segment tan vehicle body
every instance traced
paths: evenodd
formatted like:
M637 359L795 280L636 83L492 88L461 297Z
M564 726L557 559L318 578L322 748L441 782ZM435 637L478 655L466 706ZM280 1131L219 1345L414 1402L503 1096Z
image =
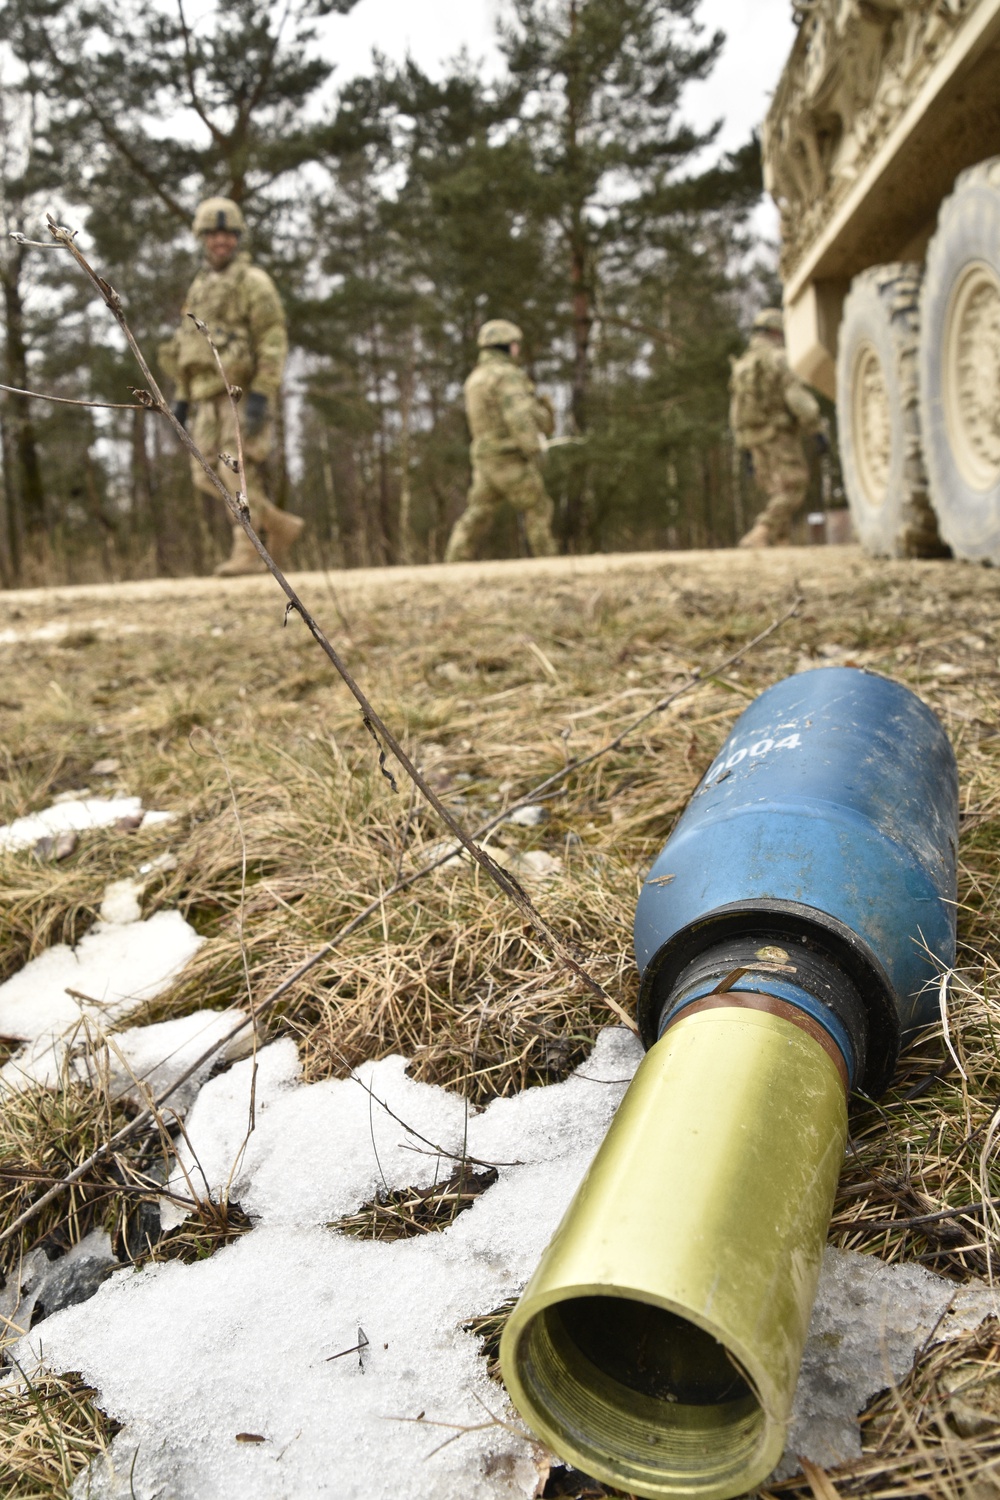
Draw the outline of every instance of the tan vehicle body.
M994 231L991 202L1000 195L1000 145L1000 0L795 0L800 27L763 128L765 183L780 209L787 353L794 372L837 401L839 430L849 429L855 475L844 474L853 511L862 513L862 540L874 551L903 555L942 550L934 527L959 555L1000 562L1000 365L986 347L1000 329L1000 263L988 246ZM954 475L962 477L962 506L979 508L972 529L942 512L956 505ZM916 442L927 472L905 459L903 448ZM983 385L999 388L985 401ZM876 303L885 310L881 334Z

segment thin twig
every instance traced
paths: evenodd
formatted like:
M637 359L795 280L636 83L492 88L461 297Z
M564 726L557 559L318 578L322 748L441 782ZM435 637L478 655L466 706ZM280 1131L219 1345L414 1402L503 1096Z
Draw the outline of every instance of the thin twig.
M147 403L140 402L128 403L116 403L76 398L68 398L14 387L0 383L0 391L33 399L46 401L51 403L100 409L127 410L151 410Z
M237 522L243 522L238 506L213 466L204 456L185 428L174 415L124 316L120 296L110 284L95 271L75 243L76 232L58 224L49 214L47 220L50 232L57 245L68 250L85 275L101 296L126 340L142 372L152 399L150 408L166 417L179 440L193 458L199 464ZM276 569L251 529L247 531L259 551L276 573Z
M184 445L199 462L237 523L241 526L295 610L347 686L366 719L458 841L523 914L563 964L634 1033L636 1025L620 1004L594 979L547 924L521 886L475 840L510 815L511 807L489 820L474 836L466 832L434 791L368 699L331 643L265 548L250 523L248 506L242 495L236 500L171 411L125 319L118 294L91 266L75 244L75 234L48 217L50 233L71 254L102 297L122 331L142 371L158 409L167 416ZM144 1110L37 1200L0 1233L1 1244L27 1224L45 1206L82 1177L119 1144L156 1119L156 1110L194 1073L252 1023L242 1021L190 1065ZM409 886L454 855L452 849L382 894L342 928L332 941L295 968L255 1010L257 1023L293 985L383 905L385 897ZM540 796L578 770L619 747L630 734L704 679L695 671L687 681L633 721L599 749L570 763L539 784L530 795ZM796 613L804 599L798 595L786 613L720 664L712 675L718 674L774 632ZM235 406L235 395L227 380L226 391ZM208 337L217 361L219 353Z
M485 1168L508 1167L523 1165L521 1161L503 1162L491 1162L467 1156L464 1149L461 1154L449 1151L423 1135L393 1111L389 1105L375 1094L371 1086L365 1082L352 1067L349 1071L350 1078L368 1094L370 1104L378 1104L383 1111L410 1135L430 1149L431 1153L443 1159ZM388 1184L383 1174L383 1184L388 1192ZM345 1059L341 1056L340 1061L348 1066ZM375 1144L372 1137L373 1150Z
M909 1229L947 1220L957 1221L966 1216L974 1216L1000 1205L1000 1198L994 1198L986 1201L980 1201L957 1207L904 1218L869 1220L858 1218L842 1220L835 1216L834 1223L862 1231L882 1231L894 1229Z
M237 420L241 493L234 498L185 430L170 414L175 427L221 494L236 523L240 525L313 637L358 703L364 721L393 755L459 843L513 903L565 967L626 1026L635 1031L634 1023L622 1006L594 979L542 916L517 880L466 832L411 759L389 726L385 723L303 601L285 577L253 529L246 500L239 424ZM101 295L122 330L162 411L168 412L167 404L123 315L119 294L91 267L76 245L71 231L60 226L49 216L48 223L53 237L68 249ZM205 326L195 320L208 342L225 381L225 377L219 354ZM235 409L235 394L227 379L225 389Z
M505 820L516 807L528 805L577 770L617 747L652 716L738 661L792 618L804 599L798 596L787 612L717 666L711 674L691 673L687 680L648 711L634 719L599 750L575 761L541 782L516 803L478 827L474 837L480 837ZM241 1019L229 1032L197 1058L143 1111L46 1193L0 1233L0 1245L35 1217L45 1206L93 1168L108 1152L155 1120L157 1109L198 1070L222 1053L252 1022ZM295 967L255 1008L258 1024L295 985L383 907L386 900L420 881L454 856L458 849L450 847L416 871L397 882L345 923L333 938Z

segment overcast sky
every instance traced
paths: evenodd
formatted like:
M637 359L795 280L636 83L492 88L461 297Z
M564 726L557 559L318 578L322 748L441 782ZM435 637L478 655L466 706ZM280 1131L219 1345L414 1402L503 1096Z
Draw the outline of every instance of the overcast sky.
M709 33L721 29L728 38L721 58L709 80L690 87L683 113L694 124L702 128L720 118L725 122L719 140L720 149L732 149L743 143L762 117L794 36L790 0L702 0L697 17ZM490 70L497 65L495 23L504 0L361 0L347 16L330 18L326 35L338 62L337 81L368 70L373 47L400 61L409 51L424 70L435 73L464 46Z

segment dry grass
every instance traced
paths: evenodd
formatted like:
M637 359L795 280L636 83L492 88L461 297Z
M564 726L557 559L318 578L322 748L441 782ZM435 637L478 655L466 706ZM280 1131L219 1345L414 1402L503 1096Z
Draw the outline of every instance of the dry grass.
M1000 943L993 916L1000 872L1000 673L995 574L956 565L871 563L833 550L753 558L733 554L649 559L592 573L583 564L338 579L336 599L321 576L303 585L307 599L379 708L467 825L473 827L652 704L694 667L709 669L781 613L799 586L808 600L799 617L723 677L707 681L614 752L569 778L539 827L501 826L492 843L509 862L531 849L559 862L547 879L519 874L547 919L623 1006L634 1002L631 921L638 884L732 721L758 691L808 660L866 664L912 685L942 716L958 750L963 792L960 981L951 1001L951 1030L968 1080L951 1070L938 1028L910 1050L886 1099L852 1112L852 1147L831 1232L838 1243L924 1263L959 1281L996 1264L995 1210L936 1220L927 1215L1000 1196L990 1125L1000 1097L994 1026ZM60 790L125 790L181 817L148 833L94 832L60 863L0 855L0 978L54 942L77 939L96 916L104 886L169 847L177 867L149 876L143 912L177 906L208 940L177 987L130 1018L130 1024L246 1001L246 972L256 1001L440 841L443 833L404 787L393 796L356 709L294 617L284 629L278 593L266 578L223 588L204 582L83 594L0 596L0 633L11 630L0 693L0 823L46 805ZM267 1025L298 1040L309 1080L397 1050L413 1058L413 1076L461 1090L474 1103L567 1075L611 1017L557 965L480 871L463 863L445 867L396 897L290 991ZM1000 1449L991 1397L971 1396L987 1415L984 1432L962 1435L945 1384L964 1361L988 1367L997 1347L990 1329L979 1340L931 1351L901 1391L880 1399L867 1418L864 1466L833 1476L843 1493L976 1495ZM102 1099L72 1090L60 1096L29 1094L0 1125L0 1228L38 1191L39 1174L65 1171L118 1122ZM7 1249L7 1268L43 1234L72 1242L100 1221L141 1254L141 1236L125 1232L137 1198L120 1187L163 1160L159 1134L139 1137L105 1173L46 1214ZM175 1253L204 1254L242 1228L235 1206L185 1229ZM415 1197L372 1207L360 1231L379 1234L399 1218L429 1229ZM122 764L112 777L95 777L90 767L109 756ZM34 634L54 624L66 628L60 640Z
M496 1168L475 1169L468 1161L461 1161L445 1179L427 1187L390 1191L380 1191L376 1198L353 1214L331 1222L326 1227L363 1239L391 1241L439 1231L453 1223L458 1214L472 1206L476 1198L496 1182L498 1177Z
M75 1373L56 1377L46 1373L21 1371L0 1389L0 1500L68 1500L74 1477L96 1457L105 1451L118 1428L93 1403L94 1392Z

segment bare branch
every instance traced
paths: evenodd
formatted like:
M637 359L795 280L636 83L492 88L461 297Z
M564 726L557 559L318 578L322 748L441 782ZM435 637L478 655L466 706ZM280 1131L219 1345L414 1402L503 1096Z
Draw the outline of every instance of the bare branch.
M520 885L475 839L510 815L509 806L472 835L465 831L423 776L368 699L336 651L253 530L243 490L236 501L184 429L172 415L123 315L120 297L90 265L75 244L73 232L56 224L50 215L48 222L53 238L68 249L107 304L127 340L159 406L168 415L185 446L197 458L288 599L343 680L368 722L464 849L508 897L547 943L558 960L631 1030L636 1031L631 1017L584 968L542 917ZM404 880L400 880L343 926L334 939L299 965L256 1008L252 1023L243 1020L195 1061L145 1109L31 1205L0 1233L1 1244L34 1218L41 1209L84 1176L121 1143L154 1121L159 1107L208 1060L216 1056L249 1025L255 1025L311 969L384 905L385 898L411 885L458 852L453 848ZM697 670L675 690L637 718L597 751L572 762L540 783L529 796L541 796L579 769L617 748L635 730L704 680ZM794 615L803 601L799 596L785 614L715 668L713 676L732 665ZM240 479L244 488L242 440L238 435ZM221 361L207 330L201 326L222 371ZM235 392L226 379L226 389L235 411Z
M457 853L460 845L448 848L412 874L398 881L349 920L329 942L301 962L256 1006L253 1021L243 1020L197 1058L145 1109L68 1175L56 1183L0 1234L2 1244L124 1141L156 1120L156 1112L176 1090L208 1062L221 1056L240 1033L269 1014L303 977L338 949L343 942L384 907L386 901L438 869ZM529 805L575 772L618 747L655 714L735 664L793 617L803 601L799 596L786 613L717 665L713 672L702 674L696 670L668 696L625 726L615 737L595 752L568 764L476 829L474 837L480 838L508 817L518 807Z
M114 403L75 398L69 398L22 389L0 383L0 391L53 403L100 409L131 410L141 410L156 409L145 402L125 403Z
M7 237L23 248L32 248L47 251L58 251L64 247L62 245L36 241L28 239L24 234L18 231L10 231Z
M234 502L226 491L229 508L285 593L291 609L295 609L360 706L365 727L380 742L380 771L396 786L384 763L383 746L387 747L462 846L518 908L565 967L602 1001L623 1024L635 1031L635 1023L621 1005L590 975L541 915L518 881L468 834L428 782L380 716L318 624L270 556L251 525L247 500L242 440L235 390L228 382L221 358L207 327L200 320L192 318L211 349L233 411L237 435L240 491ZM120 318L120 308L109 303Z

